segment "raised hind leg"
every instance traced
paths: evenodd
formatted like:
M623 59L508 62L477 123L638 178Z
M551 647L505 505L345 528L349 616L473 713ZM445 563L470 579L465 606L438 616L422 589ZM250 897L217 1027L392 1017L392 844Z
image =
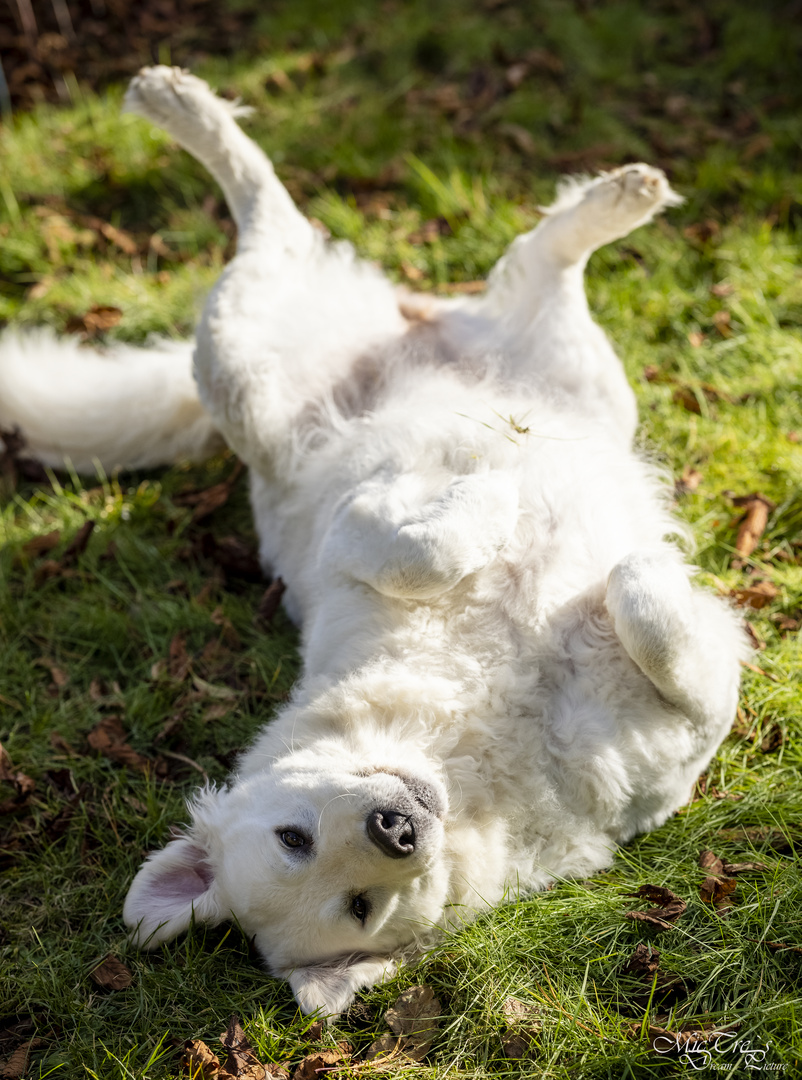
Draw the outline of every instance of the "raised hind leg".
M483 335L486 349L493 335L501 344L504 375L519 387L545 391L566 401L575 412L608 423L621 441L630 442L636 425L635 401L612 346L589 312L584 288L584 270L591 252L650 220L660 210L681 200L670 188L662 171L637 163L587 181L567 181L537 228L515 240L490 277L488 294L475 311L488 328Z
M404 325L391 285L372 268L358 262L347 246L328 248L296 207L260 148L242 132L235 119L240 110L217 97L203 81L179 69L161 66L144 69L132 82L126 98L126 109L142 114L169 131L183 147L205 165L223 189L239 228L238 251L208 298L198 332L194 369L203 401L231 446L265 478L286 474L302 418L324 417L333 394L389 335L400 332Z

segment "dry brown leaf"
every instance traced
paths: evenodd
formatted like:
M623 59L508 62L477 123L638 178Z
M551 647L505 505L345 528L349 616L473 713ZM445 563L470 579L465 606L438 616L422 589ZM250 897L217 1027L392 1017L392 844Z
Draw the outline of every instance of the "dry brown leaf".
M88 544L89 539L95 527L95 522L92 520L87 520L79 529L63 553L61 561L62 565L67 565L77 560L80 555L84 553Z
M254 1054L253 1049L241 1026L237 1014L232 1014L227 1029L220 1037L223 1046L227 1054L218 1074L221 1080L226 1080L230 1078L238 1080L264 1080L268 1071Z
M769 753L779 749L785 743L785 734L779 724L773 723L766 731L760 745L761 752L765 753Z
M218 1080L220 1063L218 1058L202 1040L187 1040L184 1045L183 1064L188 1069L190 1080Z
M195 504L192 515L193 522L197 523L205 519L227 502L231 493L231 485L225 481L204 490L202 498Z
M65 329L67 333L79 333L87 337L94 337L116 326L122 318L122 311L117 307L109 305L95 305L82 315L73 316L68 319Z
M776 508L774 503L759 492L755 492L749 495L733 499L733 505L745 508L745 513L738 530L735 547L738 554L743 558L749 557L756 548L766 528L770 511Z
M27 556L33 558L37 557L52 550L59 544L61 537L60 530L54 530L49 533L33 537L24 544L21 551Z
M179 633L172 638L169 648L167 667L167 672L171 678L179 682L185 681L191 670L192 662L187 652L183 636Z
M766 947L773 951L791 951L802 954L802 946L793 944L749 938L748 940L753 941Z
M725 860L723 863L723 870L726 875L736 875L743 872L756 871L768 871L769 867L765 864L757 861L740 863L730 863Z
M718 909L725 910L731 906L729 898L737 886L737 882L735 878L708 876L699 888L700 897L704 903L711 903Z
M622 969L623 973L639 977L652 977L659 968L660 956L660 951L642 942L639 942L630 958Z
M716 329L723 337L728 338L732 336L731 321L731 315L729 311L724 310L720 310L713 313L712 320Z
M674 391L672 395L672 400L675 404L679 404L688 411L700 415L702 410L698 395L694 393L692 389L686 386L679 386Z
M244 467L242 462L237 460L229 476L223 481L201 491L191 490L180 493L173 497L173 502L177 505L193 507L192 520L196 524L204 519L227 502Z
M687 910L687 902L666 888L647 884L640 887L637 892L625 895L647 899L659 906L645 912L637 911L631 911L626 913L625 917L637 921L645 922L659 929L672 929L676 920Z
M271 624L280 606L281 600L286 588L281 577L276 577L266 590L261 599L257 611L257 618L261 623L269 625Z
M442 1010L439 1000L435 997L432 989L427 986L414 986L403 992L385 1014L385 1018L392 1032L401 1038L399 1049L406 1055L417 1061L422 1060L429 1051L436 1035Z
M802 623L800 619L788 615L784 613L777 613L776 615L772 615L771 618L781 635L798 631Z
M538 1009L515 997L509 997L502 1004L502 1012L508 1025L501 1037L501 1049L505 1057L511 1060L519 1060L525 1057L530 1049L534 1036L541 1030L541 1022Z
M675 491L677 495L682 495L694 492L698 489L702 479L702 473L686 464L683 470L681 477L675 481Z
M227 644L233 648L238 649L242 648L242 643L238 633L232 622L223 612L222 607L219 606L211 612L210 619L213 623L221 628L223 638Z
M336 1048L317 1051L304 1057L293 1072L293 1080L322 1080L326 1072L348 1064L351 1059L351 1046L346 1042L339 1042Z
M733 295L735 292L735 287L731 284L727 282L723 282L712 285L710 289L711 294L719 298L724 298Z
M731 589L730 594L739 606L747 606L759 610L771 603L779 594L779 589L771 581L763 580L741 588Z
M96 968L91 971L90 976L97 985L110 990L123 990L129 987L133 981L133 976L129 969L110 953Z
M700 852L698 863L699 867L708 871L710 875L719 876L725 874L723 860L716 856L713 851L705 849Z
M0 814L11 813L26 806L36 787L35 781L30 777L20 771L15 770L10 757L4 747L0 743L0 781L11 785L14 789L15 794L10 798L0 803Z
M24 1042L15 1049L7 1061L0 1068L0 1080L19 1080L27 1073L30 1052L46 1044L43 1039L34 1038Z
M128 766L142 772L154 768L154 762L134 750L126 741L127 737L125 730L119 718L115 716L108 716L100 721L89 733L87 737L90 747L116 763Z
M706 334L696 331L688 332L687 338L692 347L699 349L706 339ZM697 412L701 412L698 401L694 396L693 401L696 407L690 407L689 411ZM677 401L676 394L674 400ZM684 399L681 403L685 404Z
M392 1034L387 1033L380 1036L370 1044L365 1054L365 1059L369 1060L390 1055L394 1055L398 1052L400 1039Z
M643 990L632 998L632 1004L638 1008L647 1008L651 1001L655 1006L659 1003L662 1008L670 1007L689 995L693 986L679 976L659 970L660 962L660 951L640 941L636 947L632 955L622 969L622 974L631 976L641 982Z

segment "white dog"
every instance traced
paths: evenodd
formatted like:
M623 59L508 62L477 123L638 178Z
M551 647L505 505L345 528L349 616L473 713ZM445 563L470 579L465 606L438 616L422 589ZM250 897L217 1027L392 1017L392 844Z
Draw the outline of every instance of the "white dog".
M186 347L98 358L67 344L7 337L0 360L0 423L20 425L33 451L46 460L142 466L206 452L220 434L251 468L251 493L264 566L287 581L286 609L303 628L304 673L292 699L263 730L226 789L199 792L186 833L147 859L131 886L123 915L140 943L151 948L185 930L192 919L213 924L233 917L256 942L273 974L287 978L303 1010L334 1014L393 969L393 957L515 892L541 888L556 877L590 874L611 862L615 845L661 824L683 802L731 725L745 644L735 615L720 599L698 590L670 537L680 532L656 472L631 450L637 409L619 362L587 309L582 274L589 255L678 200L659 171L639 163L563 189L540 226L517 240L494 271L484 298L457 302L405 296L343 244L327 245L293 204L267 159L234 121L238 111L185 71L155 66L135 77L125 103L168 130L220 182L239 227L239 250L207 301L195 347L193 385ZM81 377L81 409L69 389Z

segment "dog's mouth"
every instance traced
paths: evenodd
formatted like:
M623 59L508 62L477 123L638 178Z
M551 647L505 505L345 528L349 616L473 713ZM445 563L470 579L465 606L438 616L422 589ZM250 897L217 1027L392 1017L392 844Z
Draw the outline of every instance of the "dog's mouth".
M446 810L446 805L443 797L434 785L398 770L382 768L376 768L366 775L382 774L392 776L400 780L414 801L427 813L439 819L444 817Z

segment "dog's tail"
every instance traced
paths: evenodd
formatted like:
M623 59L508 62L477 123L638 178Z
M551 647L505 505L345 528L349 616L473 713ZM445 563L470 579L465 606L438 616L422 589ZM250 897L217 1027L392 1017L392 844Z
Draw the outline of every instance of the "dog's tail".
M193 343L161 340L141 349L117 343L101 351L83 347L71 338L58 339L50 330L41 329L33 331L7 331L0 338L0 432L19 432L24 443L24 454L56 468L68 463L78 472L94 473L99 463L107 473L119 467L129 469L171 464L181 460L202 460L223 446L222 438L201 404L192 374Z

